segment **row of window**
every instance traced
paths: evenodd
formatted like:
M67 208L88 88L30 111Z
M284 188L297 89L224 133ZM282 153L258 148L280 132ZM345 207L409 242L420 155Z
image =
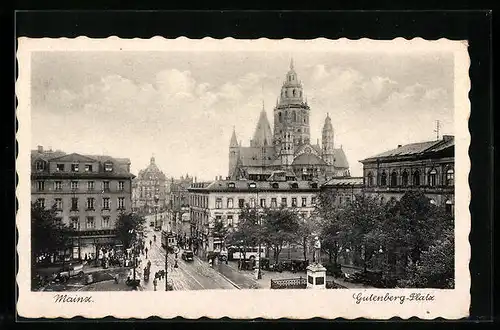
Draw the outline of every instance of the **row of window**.
M282 112L278 112L278 121L279 123L283 123L284 118L290 117L289 116L288 111L285 111L284 115L284 117ZM291 118L293 122L297 122L299 121L299 117L298 117L296 112L292 110L292 114ZM301 121L303 124L307 124L308 122L308 117L306 116L304 116Z
M85 206L87 210L95 210L96 202L96 198L87 198ZM111 198L107 197L103 197L101 205L102 209L107 210L111 210ZM79 208L79 198L73 197L75 198L71 198L71 206L70 211L77 211ZM117 197L117 209L125 209L125 197ZM62 210L64 206L62 198L55 198L54 201L57 210ZM46 207L46 198L38 198L37 201L38 206L44 208Z
M54 191L63 191L63 181L54 181ZM70 190L78 190L80 185L80 181L73 180L75 181L70 181ZM46 187L46 182L41 180L37 182L37 191L44 191ZM110 191L110 181L103 181L101 185L102 191ZM95 190L95 181L86 181L86 188L90 191ZM124 191L125 187L125 181L117 181L117 191Z
M252 208L256 207L256 199L251 197L248 204L247 204L245 199L238 199L238 208L243 208L248 205ZM234 208L234 202L233 198L227 198L225 207L229 209ZM216 202L215 209L222 209L223 205L222 198L216 198ZM278 207L278 198L271 198L270 208L274 208ZM299 205L297 197L291 197L291 207L298 207ZM261 198L259 202L260 207L267 208L267 201L265 198ZM286 207L288 206L288 197L282 197L280 205ZM307 197L302 197L300 205L302 207L307 207ZM316 203L316 197L311 197L311 206L314 206Z
M61 163L57 163L56 166L56 172L65 172L66 170L66 165L71 165L67 168L72 172L80 172L80 168L84 169L83 170L82 172L93 172L93 164L84 164L82 168L80 163L75 163L69 164ZM37 171L42 171L46 169L47 165L48 164L44 161L37 161L35 166ZM104 166L104 171L107 172L112 172L113 170L113 164L111 163L105 163Z
M408 186L410 182L410 174L405 170L401 175L400 181L399 178L399 174L394 170L389 177L385 171L381 172L379 183L380 186L390 186L394 187L399 185L404 186ZM428 172L427 177L427 185L432 186L438 186L438 173L436 169L433 169ZM444 178L444 185L449 186L454 186L454 170L451 168L446 171ZM411 185L416 186L422 185L421 178L421 174L419 170L416 170L411 176ZM370 187L375 185L375 179L371 171L367 176L367 185Z
M96 229L96 221L95 217L91 216L89 216L85 218L86 220L83 228L82 228L79 217L70 217L70 225L72 229L76 230L80 230L84 228L87 229ZM102 216L101 221L101 227L99 228L110 228L111 226L110 217L108 216Z

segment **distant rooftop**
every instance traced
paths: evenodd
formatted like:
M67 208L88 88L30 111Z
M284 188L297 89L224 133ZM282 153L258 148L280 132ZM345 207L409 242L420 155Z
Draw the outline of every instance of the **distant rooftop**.
M425 153L434 152L440 151L450 147L454 146L454 136L450 135L444 135L441 140L428 141L401 145L394 149L372 156L361 161L362 162L373 160L380 158L396 157L405 156L417 155Z

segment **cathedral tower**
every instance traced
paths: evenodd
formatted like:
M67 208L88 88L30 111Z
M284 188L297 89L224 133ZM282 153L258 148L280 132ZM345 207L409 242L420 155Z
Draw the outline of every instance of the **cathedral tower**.
M334 132L333 127L328 113L322 130L322 157L325 162L329 165L334 165Z
M239 156L239 148L234 127L233 126L233 130L230 142L229 149L229 161L228 176L232 175L237 163Z
M294 147L293 134L290 129L286 129L282 134L281 143L281 153L280 151L282 167L283 165L287 168L291 166L294 159Z
M301 83L294 68L293 58L290 64L290 68L286 75L285 80L281 88L281 93L274 111L274 144L275 150L278 154L282 146L284 132L288 131L291 135L292 142L295 147L310 142L309 117L309 113L310 109L306 102L304 102L303 95L303 88Z

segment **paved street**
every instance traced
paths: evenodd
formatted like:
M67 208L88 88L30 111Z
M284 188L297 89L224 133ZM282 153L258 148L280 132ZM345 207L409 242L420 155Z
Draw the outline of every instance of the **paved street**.
M181 251L178 256L178 268L174 268L175 257L171 253L169 256L167 278L175 290L193 290L216 289L238 289L232 283L221 274L204 262L195 256L194 261L190 262L186 262L181 259ZM151 247L148 252L148 259L143 256L138 274L141 279L141 285L144 291L154 291L153 282L155 272L164 269L165 265L165 251L161 246L161 233L150 230L148 230L146 244L149 248L149 241L153 241ZM151 272L149 281L143 281L143 269L147 263L147 259L151 261ZM165 291L165 279L158 281L157 291ZM156 242L155 242L152 235L156 235Z

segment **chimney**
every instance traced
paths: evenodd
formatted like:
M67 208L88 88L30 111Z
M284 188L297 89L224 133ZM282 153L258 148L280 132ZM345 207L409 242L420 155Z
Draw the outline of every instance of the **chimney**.
M402 146L400 143L397 147L397 148L401 148Z
M37 148L37 150L39 153L43 153L43 146L38 145Z

